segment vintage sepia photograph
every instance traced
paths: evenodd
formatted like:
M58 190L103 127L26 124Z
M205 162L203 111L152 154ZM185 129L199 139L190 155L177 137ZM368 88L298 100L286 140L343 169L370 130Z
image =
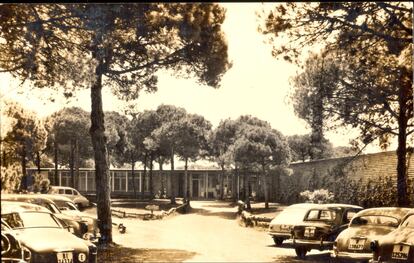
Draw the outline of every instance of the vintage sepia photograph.
M414 213L413 2L328 2L324 1L276 2L157 2L125 3L87 1L47 3L0 3L0 114L1 214L1 263L259 262L302 263L328 262L414 263Z

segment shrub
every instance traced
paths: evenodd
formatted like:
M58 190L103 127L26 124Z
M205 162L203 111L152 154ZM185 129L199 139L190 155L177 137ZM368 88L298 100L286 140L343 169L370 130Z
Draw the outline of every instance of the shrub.
M318 189L314 191L311 191L307 190L300 193L300 196L306 200L304 201L308 201L314 203L326 203L331 202L334 198L334 194L326 189Z

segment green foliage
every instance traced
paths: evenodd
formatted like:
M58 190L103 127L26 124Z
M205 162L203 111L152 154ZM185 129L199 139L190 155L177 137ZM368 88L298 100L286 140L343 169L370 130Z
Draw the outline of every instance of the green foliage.
M35 113L27 110L17 103L12 101L2 101L2 115L6 116L9 120L8 123L8 127L2 125L2 129L7 131L2 134L1 143L1 151L3 156L7 156L2 161L7 161L1 165L6 166L12 164L15 162L21 161L23 157L26 161L34 159L34 154L39 151L41 151L45 148L47 132L42 121L37 116Z
M334 198L334 194L326 189L316 189L318 190L311 191L307 190L303 192L300 193L300 196L307 202L323 204L326 203L330 203Z
M58 161L60 165L69 165L70 161L71 149L74 145L75 141L77 141L79 149L79 157L81 162L80 165L83 166L83 161L93 156L93 152L91 140L89 133L90 124L89 113L78 107L73 107L69 108L64 108L54 113L46 118L46 126L48 131L47 146L46 151L49 156L54 156L55 142L57 143L58 149Z
M1 166L1 188L2 192L8 193L13 192L18 190L20 186L22 174L21 171L21 166L20 168L18 164L13 164L7 167Z

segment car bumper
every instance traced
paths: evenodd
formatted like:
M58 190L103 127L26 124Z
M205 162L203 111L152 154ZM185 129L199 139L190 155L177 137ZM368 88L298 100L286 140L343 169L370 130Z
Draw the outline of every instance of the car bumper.
M373 255L372 253L361 253L343 252L335 252L331 254L331 257L340 259L351 260L367 260L372 259Z
M291 234L290 233L282 232L277 232L269 231L268 234L269 235L273 237L278 237L282 238L289 239L291 238Z
M312 249L320 249L318 250L327 249L331 249L333 246L333 241L314 240L313 240L294 239L293 240L293 245L296 246L305 246Z

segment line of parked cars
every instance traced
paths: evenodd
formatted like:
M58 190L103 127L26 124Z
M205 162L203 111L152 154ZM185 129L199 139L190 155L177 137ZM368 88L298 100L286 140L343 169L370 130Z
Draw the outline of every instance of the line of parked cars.
M97 262L97 250L96 243L99 237L99 231L96 217L90 215L79 210L79 206L69 198L63 195L55 194L1 194L1 262L18 262L23 263L27 262L40 263L87 263ZM85 203L80 207L86 207Z
M414 262L414 208L384 207L365 209L359 206L340 204L313 204L305 203L292 205L286 208L272 220L269 226L268 234L272 236L276 245L280 246L286 239L290 240L298 258L305 259L307 252L313 249L324 250L331 250L331 257L333 261L342 262Z

